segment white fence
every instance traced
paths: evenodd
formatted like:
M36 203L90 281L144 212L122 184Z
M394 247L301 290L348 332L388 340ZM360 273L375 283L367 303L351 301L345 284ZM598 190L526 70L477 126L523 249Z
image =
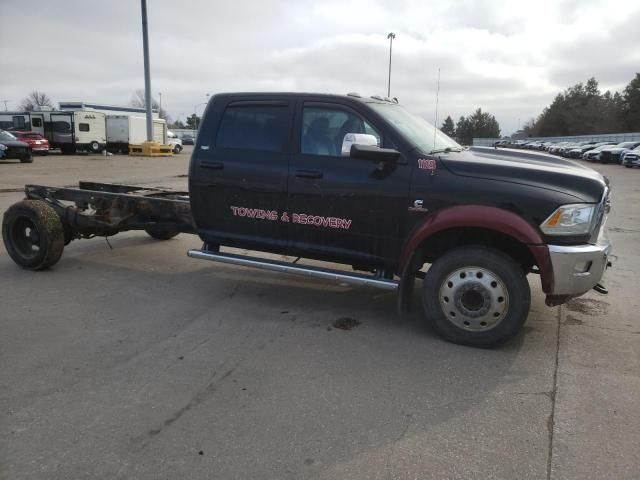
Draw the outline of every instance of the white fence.
M527 142L532 141L544 141L559 142L570 141L574 142L589 141L609 141L619 143L627 141L640 141L640 132L634 133L605 134L595 135L568 136L548 137L534 137L519 139ZM492 146L496 141L505 140L501 138L473 138L473 146Z

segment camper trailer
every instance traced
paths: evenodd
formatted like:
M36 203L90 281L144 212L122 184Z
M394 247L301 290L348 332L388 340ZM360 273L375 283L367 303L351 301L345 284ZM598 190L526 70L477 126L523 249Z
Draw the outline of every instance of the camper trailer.
M146 114L146 110L144 107L122 106L110 105L95 103L72 101L67 101L63 102L59 102L59 110L71 111L92 110L103 113L106 115L120 115L144 117ZM152 110L152 115L154 119L159 119L159 112L156 108Z
M141 144L147 140L146 129L146 118L138 116L118 115L108 115L106 118L106 128L107 150L116 153L127 153L130 145L136 145ZM162 119L153 119L153 140L161 144L167 144L167 130L166 121Z
M104 113L88 110L78 111L51 111L31 112L31 130L42 134L48 139L52 149L59 149L64 153L73 153L77 151L86 151L99 154L106 146L106 122ZM35 125L44 125L41 133Z

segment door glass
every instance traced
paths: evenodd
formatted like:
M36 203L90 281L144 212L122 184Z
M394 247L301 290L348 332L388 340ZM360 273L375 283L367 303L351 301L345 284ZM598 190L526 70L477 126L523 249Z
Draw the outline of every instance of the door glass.
M321 107L305 107L303 111L303 117L301 150L303 154L330 156L340 156L344 136L348 133L366 133L376 136L379 146L381 139L379 133L359 116L343 110Z
M259 105L249 105L247 106L230 106L225 109L217 135L216 142L216 148L244 149L275 152L283 152L287 131L288 110L287 106Z

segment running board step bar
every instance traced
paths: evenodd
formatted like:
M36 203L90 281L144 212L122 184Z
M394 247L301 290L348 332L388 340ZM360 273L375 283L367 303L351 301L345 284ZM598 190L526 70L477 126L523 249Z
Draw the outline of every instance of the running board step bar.
M285 273L290 273L305 276L325 279L357 285L364 285L389 290L395 290L399 287L399 282L389 279L349 272L305 265L302 265L263 258L192 249L188 251L188 256L192 258L200 259L273 271Z

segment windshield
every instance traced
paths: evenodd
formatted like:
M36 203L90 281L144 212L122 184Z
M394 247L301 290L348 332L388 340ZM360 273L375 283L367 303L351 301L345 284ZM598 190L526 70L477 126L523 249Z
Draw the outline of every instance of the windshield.
M635 142L624 142L617 145L616 146L616 147L621 148L633 148L635 147L637 143Z
M386 120L397 129L400 134L424 153L433 153L448 150L446 149L461 151L462 147L457 143L431 124L422 118L409 112L402 107L396 104L384 103L370 103L369 105Z
M8 132L4 131L0 131L0 140L11 141L17 139L13 135Z

